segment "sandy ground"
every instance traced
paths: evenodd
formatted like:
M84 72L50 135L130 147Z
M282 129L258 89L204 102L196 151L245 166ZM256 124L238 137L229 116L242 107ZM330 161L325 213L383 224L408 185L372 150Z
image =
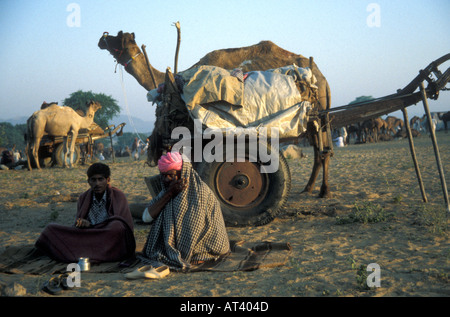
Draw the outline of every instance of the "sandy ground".
M318 184L313 194L300 194L310 175L312 164L312 147L303 148L306 158L289 161L292 177L292 187L289 199L282 213L271 223L261 227L227 228L231 240L289 242L292 246L292 257L285 266L248 272L219 272L173 273L164 279L129 281L121 274L82 274L81 285L57 296L128 297L156 296L199 297L332 297L399 296L450 297L449 273L450 251L448 221L440 179L430 137L422 136L414 140L426 192L429 202L423 203L410 153L407 139L372 144L354 145L336 149L330 168L330 181L333 198L318 199ZM7 247L33 244L45 226L50 222L72 225L74 219L77 195L88 188L85 173L87 165L70 169L55 168L40 170L0 171L0 253ZM110 162L113 185L122 189L126 193L130 204L149 201L150 195L142 178L155 175L157 170L144 165L144 161L133 161L128 158ZM0 274L2 294L51 297L40 290L51 275ZM438 132L438 142L448 186L450 185L450 133ZM371 263L379 264L380 286L367 290L366 268ZM149 226L137 224L134 231L139 240L145 239Z

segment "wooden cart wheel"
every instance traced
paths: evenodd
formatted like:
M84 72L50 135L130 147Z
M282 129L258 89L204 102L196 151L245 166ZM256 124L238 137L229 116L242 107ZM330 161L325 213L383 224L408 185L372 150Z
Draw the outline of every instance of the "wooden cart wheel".
M222 211L226 225L231 226L257 226L266 224L272 221L281 210L289 194L291 182L289 167L284 157L279 152L279 167L277 171L273 173L261 173L261 161L250 160L247 156L244 162L237 162L237 160L230 162L213 162L209 163L204 161L196 166L197 172L213 191L220 202Z
M63 143L60 143L56 148L56 149L53 155L53 160L57 166L63 166L64 158L64 154L63 147L64 149ZM80 161L81 153L79 145L75 145L75 150L73 156L73 163L71 164L76 165ZM66 163L66 166L69 166L69 158Z

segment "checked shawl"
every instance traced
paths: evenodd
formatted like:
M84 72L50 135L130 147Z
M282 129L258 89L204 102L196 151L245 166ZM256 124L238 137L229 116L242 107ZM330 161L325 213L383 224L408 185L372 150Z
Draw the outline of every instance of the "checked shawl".
M228 253L230 249L229 241L224 222L219 202L207 184L202 181L200 177L189 162L183 161L181 177L188 180L188 185L182 192L168 202L153 223L142 252L144 257L143 261L156 265L160 263L168 265L174 269L188 270L192 263L216 259L221 255ZM160 199L164 193L164 189L150 202L150 206Z

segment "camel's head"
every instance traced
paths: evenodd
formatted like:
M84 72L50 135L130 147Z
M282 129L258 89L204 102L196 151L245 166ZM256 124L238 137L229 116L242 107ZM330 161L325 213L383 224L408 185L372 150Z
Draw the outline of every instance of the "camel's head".
M117 36L111 36L108 32L104 32L102 36L99 40L98 45L100 49L105 49L111 53L118 63L119 63L125 66L133 57L140 53L140 50L135 41L135 33L124 33L121 31L119 31Z
M102 108L101 104L97 102L93 101L90 101L86 103L87 109L87 114L91 116L93 116L98 110Z

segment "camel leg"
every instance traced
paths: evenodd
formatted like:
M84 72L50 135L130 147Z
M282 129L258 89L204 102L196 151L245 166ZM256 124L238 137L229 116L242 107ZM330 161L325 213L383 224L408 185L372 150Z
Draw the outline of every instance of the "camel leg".
M329 188L328 179L329 165L331 154L330 152L323 154L322 162L323 170L323 180L321 188L319 195L319 197L323 198L327 198L331 196L330 190Z
M314 155L314 159L312 172L309 180L307 184L302 192L304 192L311 193L314 188L314 185L319 173L320 169L322 166L322 162L320 156L319 142L318 137L319 137L317 131L314 129L316 129L312 123L308 123L307 129L308 131L307 132L310 143L313 147Z
M25 152L27 156L27 158L28 170L30 171L32 170L31 163L31 158L30 141L27 141L26 149Z
M316 131L313 126L314 125L309 125L308 127L312 137L311 139L314 150L314 163L312 173L308 182L303 192L309 192L309 193L313 190L315 182L318 176L320 169L323 168L323 179L319 195L320 198L325 198L330 196L330 191L328 181L328 173L330 157L332 156L332 152L331 137L327 131ZM320 136L319 133L323 133Z
M314 144L314 162L312 172L309 180L307 184L302 192L304 192L311 193L314 187L315 182L318 176L320 170L322 166L322 161L320 157L319 150Z
M41 138L40 137L36 137L32 142L31 150L33 158L34 158L36 165L38 169L41 169L39 161L38 153L39 147L41 140Z
M73 165L73 157L75 150L75 145L78 134L78 132L73 130L72 131L72 136L70 144L69 161L69 167L72 167Z

